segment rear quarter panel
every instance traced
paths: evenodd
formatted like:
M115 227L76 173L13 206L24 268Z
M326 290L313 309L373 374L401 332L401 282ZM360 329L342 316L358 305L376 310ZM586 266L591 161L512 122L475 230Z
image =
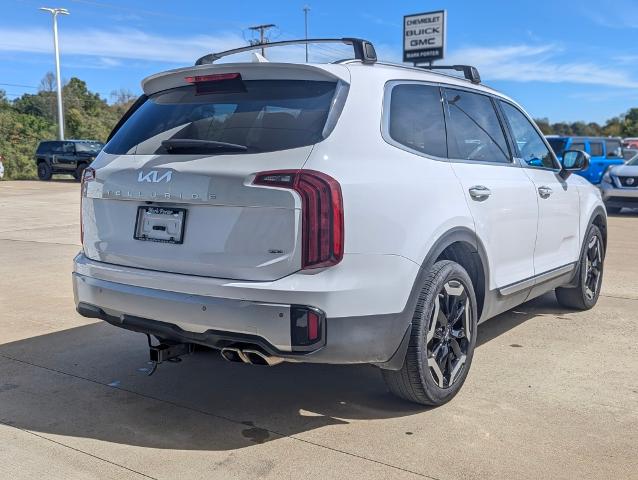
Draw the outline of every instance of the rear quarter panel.
M474 232L474 225L459 183L449 163L410 153L387 143L381 136L384 88L388 78L374 75L372 68L351 69L352 82L348 98L336 128L328 138L315 146L304 168L325 172L339 181L343 192L345 223L345 254L370 254L397 255L421 265L430 249L439 237L454 227L466 227Z

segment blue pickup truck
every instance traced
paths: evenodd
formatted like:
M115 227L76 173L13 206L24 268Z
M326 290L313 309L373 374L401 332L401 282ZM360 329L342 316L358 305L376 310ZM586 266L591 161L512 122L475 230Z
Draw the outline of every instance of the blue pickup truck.
M582 150L587 152L591 157L589 169L576 173L588 179L593 184L599 184L607 168L614 165L619 165L624 163L621 139L612 137L591 137L569 136L547 136L547 139L558 158L562 161L563 152L567 150Z

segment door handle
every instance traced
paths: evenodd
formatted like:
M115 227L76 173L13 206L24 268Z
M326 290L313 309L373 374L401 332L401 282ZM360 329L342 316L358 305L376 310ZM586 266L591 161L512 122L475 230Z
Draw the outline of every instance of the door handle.
M538 188L538 192L540 196L540 197L545 199L551 196L552 192L553 192L551 188L547 186L541 186L539 187Z
M477 185L469 188L469 193L472 199L478 201L483 201L490 197L491 193L490 189L482 185Z

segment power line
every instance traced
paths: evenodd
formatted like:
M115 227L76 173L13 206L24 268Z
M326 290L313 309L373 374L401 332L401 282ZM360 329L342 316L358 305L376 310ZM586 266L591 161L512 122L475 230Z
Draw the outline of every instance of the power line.
M35 86L20 84L4 83L0 83L0 86L20 87L25 88L37 89L40 87Z
M249 27L249 30L254 31L259 31L259 41L250 41L251 45L263 45L269 41L269 40L265 35L266 32L271 29L277 26L274 24L263 24L255 26ZM265 52L263 46L261 49L261 55L265 57Z

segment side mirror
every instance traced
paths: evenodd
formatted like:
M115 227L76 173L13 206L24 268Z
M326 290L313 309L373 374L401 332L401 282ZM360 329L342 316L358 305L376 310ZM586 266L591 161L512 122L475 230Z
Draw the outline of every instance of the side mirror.
M589 166L590 162L590 155L583 151L579 150L566 150L563 155L562 168L559 174L561 178L566 179L574 172L586 170Z

